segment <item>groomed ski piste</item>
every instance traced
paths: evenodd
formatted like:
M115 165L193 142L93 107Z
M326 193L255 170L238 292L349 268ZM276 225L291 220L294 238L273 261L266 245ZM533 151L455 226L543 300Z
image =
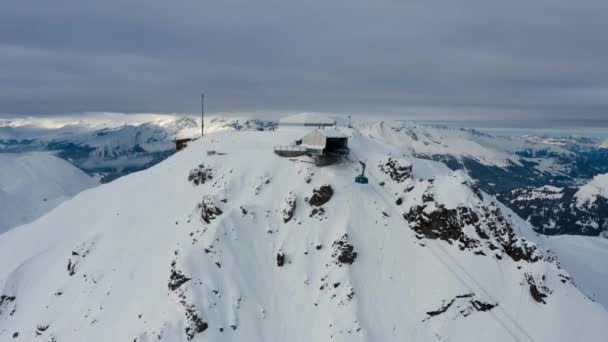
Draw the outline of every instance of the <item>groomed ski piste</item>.
M273 146L293 142L312 128L291 128L268 131L219 132L205 136L156 166L81 193L38 220L0 235L0 341L457 341L604 341L608 333L608 312L580 292L568 272L539 245L530 225L478 188L465 173L448 169L444 164L412 157L404 147L391 145L346 128L351 155L336 164L318 168L308 157L282 158L273 154ZM354 183L359 160L367 163L368 185Z

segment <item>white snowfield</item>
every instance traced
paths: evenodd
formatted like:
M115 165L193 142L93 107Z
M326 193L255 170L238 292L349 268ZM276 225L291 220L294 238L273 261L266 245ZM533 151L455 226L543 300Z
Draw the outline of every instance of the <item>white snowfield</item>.
M98 184L95 180L77 168L65 161L50 154L42 153L28 153L24 154L0 154L0 234L14 227L31 222L56 207L61 203L82 191Z
M581 290L606 308L608 308L608 239L603 237L583 236L564 235L562 236L544 236L542 242L544 246L554 252L559 259L560 263L573 277L576 284Z
M599 149L600 148L608 149L608 139L606 140L602 143L599 145Z
M403 147L391 146L352 131L351 161L319 168L305 158L292 160L274 155L272 146L291 142L308 132L300 128L263 132L246 131L209 134L158 165L82 193L36 221L0 235L0 341L264 341L587 341L605 341L608 334L608 311L582 294L555 262L544 258L542 251L518 237L520 233L534 239L531 227L489 196L476 190L463 172L453 172L440 163L403 156ZM446 234L459 237L451 242L432 238L434 231L417 232L413 220L425 220L438 211L463 214L452 219L469 221L464 227L449 225ZM313 201L313 190L329 184L334 192L327 203ZM357 159L367 161L368 186L354 183L354 176L359 173ZM503 246L508 239L510 248L527 255L519 261ZM496 229L514 226L515 236ZM394 173L386 172L393 161L399 161Z
M585 205L592 205L596 201L599 196L608 200L608 174L602 174L596 176L590 181L584 185L576 192L575 196L577 200L577 206L581 207Z

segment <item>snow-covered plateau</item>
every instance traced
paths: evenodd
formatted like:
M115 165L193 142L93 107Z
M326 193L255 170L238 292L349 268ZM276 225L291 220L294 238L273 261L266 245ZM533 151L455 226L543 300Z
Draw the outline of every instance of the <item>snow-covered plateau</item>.
M304 128L284 128L268 131L227 131L208 134L155 166L78 194L41 218L0 235L0 341L490 341L604 341L608 335L608 311L585 295L576 285L577 281L544 246L544 238L538 237L529 224L484 191L462 170L453 170L436 161L421 159L397 144L373 138L356 130L341 128L349 139L350 155L336 164L318 168L308 157L282 158L273 153L274 146L289 144L309 131ZM358 161L366 162L369 185L354 183L354 176L361 172Z

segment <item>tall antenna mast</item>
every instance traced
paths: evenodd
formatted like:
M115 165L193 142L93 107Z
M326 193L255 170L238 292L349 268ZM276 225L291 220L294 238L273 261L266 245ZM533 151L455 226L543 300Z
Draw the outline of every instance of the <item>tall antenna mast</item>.
M201 137L204 137L204 93L201 93Z

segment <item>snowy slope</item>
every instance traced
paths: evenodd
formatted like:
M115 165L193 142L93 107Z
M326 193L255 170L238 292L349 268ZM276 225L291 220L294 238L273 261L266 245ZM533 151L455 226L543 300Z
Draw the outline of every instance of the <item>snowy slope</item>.
M573 277L577 285L581 290L606 308L608 308L608 239L599 237L575 236L552 236L543 238L542 244L556 254L559 259L560 263Z
M30 153L26 154L0 154L0 234L11 228L30 222L39 217L80 192L98 184L94 179L65 161L49 154L37 153Z
M606 140L598 146L600 147L598 148L608 149L608 139Z
M376 341L603 341L608 333L608 311L585 297L570 281L569 275L532 243L521 238L520 234L536 239L528 224L484 193L462 172L453 172L440 163L403 156L398 149L353 132L351 159L367 160L370 185L358 185L352 181L358 164L347 162L319 169L304 158L295 161L273 155L273 145L287 143L304 134L303 130L281 129L270 132L227 132L211 134L150 169L124 177L81 194L35 222L0 236L0 340L18 341L43 340L70 341ZM208 156L208 149L218 153Z
M600 197L604 199L608 199L608 174L596 175L591 181L590 181L584 185L579 189L575 195L577 202L577 206L581 207L586 206L592 206Z

